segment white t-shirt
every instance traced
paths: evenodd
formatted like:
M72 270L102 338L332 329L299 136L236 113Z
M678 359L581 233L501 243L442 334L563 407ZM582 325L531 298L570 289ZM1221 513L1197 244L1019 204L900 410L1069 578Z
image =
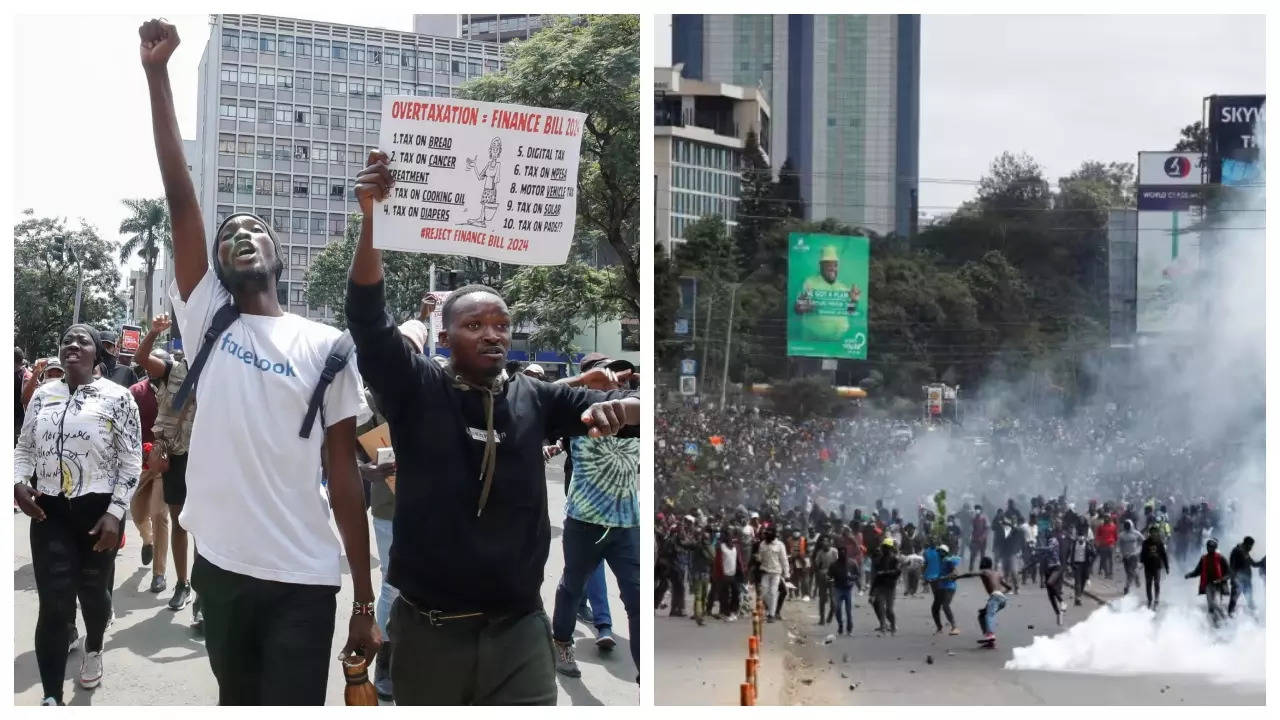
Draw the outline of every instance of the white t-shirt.
M341 546L330 525L329 502L319 482L323 433L319 416L308 440L299 437L300 426L332 345L341 334L337 329L287 313L280 317L242 315L217 339L199 378L186 479L189 493L179 522L195 536L199 554L221 569L261 579L297 584L339 586ZM188 357L194 365L203 337L217 310L231 300L230 295L210 269L183 303L175 282L169 289ZM361 384L354 355L326 392L322 408L326 427L356 416L361 400Z

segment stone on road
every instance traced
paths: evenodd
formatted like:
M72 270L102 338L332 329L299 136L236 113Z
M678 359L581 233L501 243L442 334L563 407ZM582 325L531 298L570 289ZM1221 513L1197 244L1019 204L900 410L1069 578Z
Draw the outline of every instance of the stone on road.
M64 698L68 705L216 705L217 689L203 643L191 630L192 607L176 613L166 608L176 581L171 558L168 564L168 589L157 596L148 592L152 569L140 565L141 540L130 519L126 521L127 544L117 557L114 597L115 622L106 632L104 647L104 677L100 688L87 692L77 685L81 651L71 652L66 670ZM594 629L578 621L575 633L577 658L583 677L574 680L557 673L558 704L638 704L635 666L630 657L627 618L612 573L606 571L617 648L606 654L596 649ZM29 517L14 514L14 637L15 653L14 698L15 705L38 705L43 696L34 651L34 635L38 605L29 541ZM555 461L547 466L548 505L552 527L552 541L541 593L548 617L553 611L556 588L563 566L560 536L564 518L563 463ZM342 705L344 681L336 658L346 640L347 617L340 612L335 626L326 701L330 705ZM345 557L342 562L344 577L337 601L339 610L350 607L353 591ZM375 591L380 587L381 574L370 524L371 573ZM77 625L83 638L83 620L77 616Z

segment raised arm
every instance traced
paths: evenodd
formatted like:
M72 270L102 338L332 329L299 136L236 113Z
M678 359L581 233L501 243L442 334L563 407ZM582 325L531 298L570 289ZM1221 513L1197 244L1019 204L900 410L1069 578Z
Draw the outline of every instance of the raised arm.
M141 341L134 355L135 363L144 368L150 378L154 380L162 379L166 373L166 365L164 361L152 356L153 346L156 339L161 333L169 329L171 323L168 314L160 314L153 319L151 328Z
M350 282L366 286L378 284L383 278L383 272L381 252L373 247L372 240L374 203L385 199L394 184L388 165L389 159L386 153L380 150L370 151L366 168L358 175L355 188L355 193L361 208L362 215L360 236L350 270Z
M141 60L148 83L154 139L161 175L170 212L175 261L175 278L181 298L185 301L208 269L208 250L197 197L186 163L167 70L168 60L180 42L176 28L163 20L150 20L139 27Z

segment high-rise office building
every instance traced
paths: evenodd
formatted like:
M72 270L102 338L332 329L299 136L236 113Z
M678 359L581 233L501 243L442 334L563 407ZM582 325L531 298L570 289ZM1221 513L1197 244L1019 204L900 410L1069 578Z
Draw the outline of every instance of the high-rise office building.
M834 218L881 232L913 233L916 226L918 171L920 17L912 15L674 15L672 21L672 63L682 65L684 76L761 88L773 109L771 155L775 174L788 159L800 177L801 192L809 219Z
M556 15L522 14L431 14L427 15L414 15L414 32L422 34L441 35L479 41L503 43L514 40L526 40L555 19Z
M741 161L747 135L753 131L761 138L761 149L768 155L771 111L762 91L754 86L749 87L683 78L678 67L655 69L655 239L670 253L673 241L683 241L685 229L699 218L708 215L719 215L731 229L736 225L736 212L741 189Z
M308 309L305 276L312 261L328 243L344 236L348 214L358 211L352 181L377 143L383 95L410 94L425 97L454 97L464 81L501 69L504 60L500 44L320 22L256 15L211 15L209 38L200 63L197 132L198 158L188 159L200 176L196 184L209 238L219 222L234 211L252 211L271 222L281 243L285 270L280 282L281 304L290 312L326 321L342 308Z

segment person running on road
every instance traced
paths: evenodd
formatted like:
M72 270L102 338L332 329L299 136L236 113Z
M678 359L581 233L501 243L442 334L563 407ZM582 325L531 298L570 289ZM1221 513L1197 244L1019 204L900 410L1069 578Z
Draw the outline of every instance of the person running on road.
M853 631L852 600L852 593L853 585L851 561L845 546L841 546L836 549L836 558L827 569L826 573L829 578L834 591L834 614L837 621L838 629L837 635L845 633L852 635Z
M1061 626L1065 608L1063 602L1064 566L1062 560L1062 551L1060 537L1060 532L1056 531L1050 535L1046 546L1041 553L1041 564L1042 586L1046 589L1051 608L1054 612L1057 625Z
M1243 593L1249 613L1255 612L1252 589L1252 568L1256 567L1265 568L1265 557L1259 561L1253 561L1250 555L1254 545L1254 539L1247 535L1240 544L1233 548L1229 558L1229 567L1231 575L1231 581L1230 600L1228 608L1228 616L1234 616L1238 600Z
M78 680L85 689L97 688L103 677L102 647L111 609L110 580L124 517L141 473L142 447L139 411L128 390L107 379L93 379L94 369L105 353L99 334L88 325L75 324L62 335L59 359L66 372L64 379L39 386L26 410L14 452L14 499L19 508L31 518L30 541L39 605L35 634L35 654L43 688L43 705L62 705L64 676L70 644L74 641L75 616L78 598L87 630Z
M951 636L960 634L951 606L956 590L955 579L951 577L961 565L962 560L959 556L951 555L948 545L942 544L933 549L937 562L934 571L926 570L926 581L932 586L934 599L931 608L931 615L936 627L935 634L941 634L944 628L941 621L942 613L946 616ZM926 559L927 564L932 561Z
M830 621L836 610L831 577L828 571L837 560L839 556L838 550L830 545L827 537L823 535L818 538L813 560L814 580L818 599L819 625L824 625Z
M970 550L969 565L969 572L973 571L975 562L985 554L989 532L989 524L981 505L974 505L974 517L971 522L971 532L969 546Z
M1153 525L1148 530L1148 536L1143 542L1140 553L1140 557L1144 570L1145 586L1148 608L1155 609L1159 604L1161 573L1167 574L1169 570L1168 555L1158 526Z
M1218 544L1216 538L1210 538L1206 543L1206 551L1197 563L1194 569L1185 575L1186 579L1199 578L1198 594L1206 596L1206 604L1211 620L1216 627L1222 619L1221 597L1229 593L1227 588L1229 568L1226 559L1217 552Z
M1144 541L1143 534L1135 529L1132 520L1124 519L1124 530L1117 536L1117 544L1120 553L1125 574L1125 585L1123 593L1127 595L1131 587L1137 587L1139 582L1137 568L1140 558L1141 545Z
M191 579L201 598L209 663L218 682L220 704L323 705L325 700L344 550L355 594L342 656L358 653L371 660L381 645L370 573L370 541L363 488L356 464L355 418L361 402L361 381L354 361L332 379L323 396L318 432L298 432L340 330L282 311L277 290L284 263L274 230L259 216L235 211L222 220L210 242L183 151L167 66L180 41L175 26L153 19L140 27L140 56L149 88L153 134L173 230L174 276L169 293L187 351L205 362L194 391L199 407L192 433L187 482L190 498L179 519L199 543ZM222 308L232 304L239 314L218 337L205 337ZM335 537L330 521L335 519L342 541ZM322 486L322 452L328 477Z
M879 554L873 559L871 589L871 601L879 624L876 632L896 634L896 617L894 611L894 604L897 582L902 571L893 539L887 537L882 540Z
M982 635L980 642L989 647L993 647L995 641L996 615L1005 607L1007 600L1001 589L1012 591L1014 587L1008 583L1000 572L994 568L994 563L991 557L983 557L979 563L980 570L976 573L967 573L955 576L955 580L971 577L980 577L988 597L987 603L978 611L978 620Z

